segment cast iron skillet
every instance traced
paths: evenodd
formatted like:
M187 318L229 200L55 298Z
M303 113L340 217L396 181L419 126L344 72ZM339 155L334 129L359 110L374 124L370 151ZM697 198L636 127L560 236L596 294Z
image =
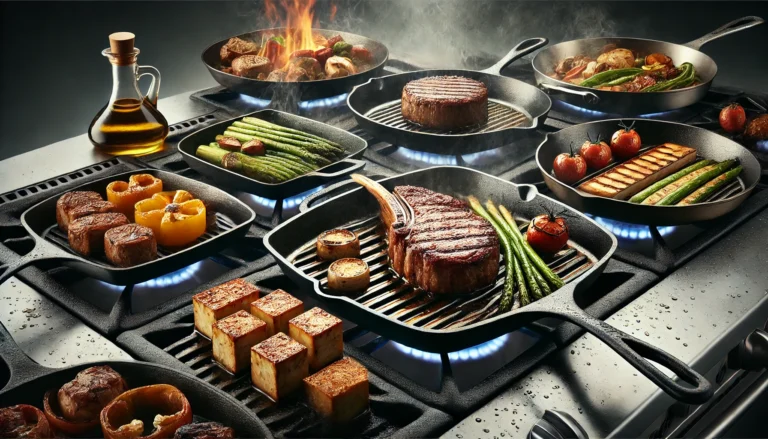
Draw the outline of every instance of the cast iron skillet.
M106 187L110 182L118 180L127 181L131 175L145 173L162 179L164 190L184 189L205 202L209 209L217 214L217 228L210 230L193 245L175 251L158 246L158 259L131 267L124 268L111 265L103 255L81 256L69 247L66 235L58 229L56 218L56 203L62 192L31 207L21 215L21 223L35 240L35 246L30 252L4 267L4 271L0 276L0 284L27 265L43 260L57 260L94 278L116 285L130 285L142 282L179 269L204 258L215 254L245 236L255 216L253 210L236 198L221 189L169 172L151 169L143 169L114 175L79 186L73 191L97 191L106 200Z
M220 49L229 39L222 40L210 46L203 52L201 59L214 79L221 85L230 90L252 96L268 99L272 99L273 95L297 97L303 100L307 100L339 95L350 91L352 87L369 79L380 75L389 56L388 48L380 42L355 34L331 30L313 29L314 33L320 34L327 38L337 35L341 35L345 41L353 45L363 45L370 51L374 58L373 67L369 70L347 77L301 82L277 82L245 78L220 71ZM283 34L284 28L272 28L259 30L237 35L241 39L261 43L263 34Z
M737 207L744 201L759 182L761 175L761 166L749 150L733 141L708 130L679 123L642 119L622 119L625 123L635 123L635 128L642 140L644 146L669 142L696 148L700 157L719 161L737 158L744 169L739 177L742 190L735 194L715 201L685 206L657 206L637 204L584 193L575 189L581 181L569 186L555 178L552 172L552 165L557 154L568 152L570 143L577 149L590 135L594 139L599 133L606 139L619 128L620 119L615 119L581 124L548 134L536 153L536 160L546 184L560 200L581 211L626 222L650 225L676 225L708 220L724 215ZM605 168L587 175L583 181L609 169Z
M236 189L274 199L280 199L292 196L323 184L330 180L362 169L366 163L361 160L355 160L354 157L361 157L368 145L365 140L347 131L306 118L275 110L261 110L212 125L195 132L181 140L178 146L184 160L195 170L230 188ZM212 164L197 157L195 153L199 145L207 145L215 140L215 136L223 133L230 124L245 117L256 117L266 121L320 136L340 144L345 151L345 158L305 175L280 183L267 183L258 181L236 172ZM325 170L338 169L330 172Z
M167 367L144 362L128 361L105 361L76 365L61 369L53 369L40 365L29 358L17 345L4 326L0 323L0 356L7 363L11 373L11 379L5 387L0 389L0 408L18 404L28 404L43 409L43 397L48 390L55 389L74 378L77 373L84 369L94 366L108 365L121 374L131 388L154 384L170 384L179 389L189 399L195 422L214 421L233 428L237 437L271 437L269 430L253 412L231 396L189 374Z
M544 317L557 317L579 325L605 343L666 392L678 400L690 403L701 403L712 397L712 389L708 381L684 363L644 341L624 333L602 321L587 314L575 303L574 296L587 288L601 273L617 246L617 238L588 217L552 199L537 193L536 188L530 185L518 185L471 169L459 167L432 167L381 180L381 184L390 190L399 185L415 185L459 197L474 195L482 200L491 199L510 208L513 213L531 218L547 209L554 211L566 210L571 215L568 219L571 238L599 259L594 266L577 279L550 295L523 308L477 323L457 329L434 330L408 325L390 315L370 309L355 301L353 297L328 294L322 290L317 280L306 275L288 261L289 255L324 231L361 219L375 217L379 212L378 204L365 189L359 188L330 199L285 222L264 237L264 245L274 255L284 272L306 291L313 292L340 314L351 320L366 322L366 328L387 338L430 352L444 352L455 351L481 343L529 324ZM670 369L693 388L682 386L646 360L652 360Z
M464 154L492 149L530 135L544 122L551 107L551 101L547 95L536 87L519 80L502 76L500 72L515 60L547 44L548 40L544 38L532 38L521 42L495 65L483 71L459 70L423 70L392 75L373 79L354 88L347 98L347 103L360 126L373 135L395 145L402 145L416 150L446 154ZM425 77L451 75L466 77L483 82L488 89L489 101L495 101L522 113L529 119L524 125L507 128L484 128L458 131L454 133L419 129L415 125L405 122L396 124L387 122L392 118L377 116L384 107L399 107L404 86L409 82Z
M653 40L634 38L593 38L569 41L553 45L539 52L534 58L532 63L537 83L546 91L561 100L577 106L610 113L629 116L666 111L684 107L699 101L705 96L717 72L717 65L709 56L699 51L700 47L706 43L732 33L746 29L763 23L763 19L753 16L748 16L733 21L700 38L683 45ZM575 85L552 78L548 75L553 73L555 64L564 58L581 54L596 56L606 44L615 44L619 48L626 48L643 55L659 52L671 57L676 66L686 62L692 63L700 80L698 85L678 90L642 93L604 91Z

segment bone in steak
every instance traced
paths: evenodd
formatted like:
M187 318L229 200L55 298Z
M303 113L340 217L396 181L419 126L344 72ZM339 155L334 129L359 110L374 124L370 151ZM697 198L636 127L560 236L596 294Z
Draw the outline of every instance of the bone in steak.
M490 223L471 212L465 202L421 187L397 186L392 194L378 183L363 176L355 174L351 177L374 195L381 206L381 216L388 229L388 253L393 269L410 283L426 291L434 293L467 293L486 286L494 282L498 273L500 252L498 238Z
M403 89L401 101L401 111L404 118L423 127L448 131L482 124L486 122L488 117L488 92L486 86L481 82L467 78L455 76L439 76L424 78L409 82Z

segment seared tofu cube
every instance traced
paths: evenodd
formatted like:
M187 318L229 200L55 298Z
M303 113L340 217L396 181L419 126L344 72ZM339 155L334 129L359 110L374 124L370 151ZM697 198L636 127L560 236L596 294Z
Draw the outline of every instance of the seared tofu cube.
M267 338L267 324L245 311L241 310L216 322L213 326L213 334L212 341L214 358L226 369L234 374L249 366L250 348Z
M310 370L315 371L342 357L343 351L343 338L342 321L336 317L319 308L316 307L290 320L289 325L289 336L308 348L308 353Z
M256 301L251 304L250 310L253 315L266 322L268 335L271 336L279 332L288 333L289 321L304 312L303 302L282 290L278 289Z
M351 358L345 358L330 365L316 373L304 379L304 386L311 406L324 417L334 422L346 422L365 411L369 403L369 386L367 369Z
M212 338L212 327L216 321L241 310L247 311L251 303L259 298L259 291L256 286L242 279L235 279L198 294L193 297L194 320L196 329L208 338Z
M302 379L308 376L308 365L307 348L281 332L271 337L251 348L251 375L252 383L276 402L301 386Z

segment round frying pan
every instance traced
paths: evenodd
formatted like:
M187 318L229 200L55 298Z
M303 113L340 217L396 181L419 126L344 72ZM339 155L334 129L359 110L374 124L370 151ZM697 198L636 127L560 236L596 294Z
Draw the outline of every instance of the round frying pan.
M761 174L760 164L750 151L734 141L707 130L678 123L643 119L624 119L624 123L635 123L635 128L641 137L644 147L669 142L694 148L698 151L699 157L716 160L738 159L743 169L736 184L724 193L715 194L712 201L686 206L658 206L637 204L589 194L575 190L581 181L571 185L561 182L552 174L552 165L557 154L569 151L571 143L575 148L589 137L596 138L599 133L606 139L619 128L620 119L614 119L576 125L548 135L536 151L536 161L547 185L559 199L578 210L631 223L650 225L671 225L686 224L713 219L731 212L744 201L759 182ZM609 169L605 168L587 175L586 180Z
M108 365L121 374L131 388L155 384L167 384L175 386L187 397L192 408L193 422L215 421L232 428L237 437L272 437L266 425L247 407L228 394L191 375L168 367L138 361L104 361L87 364L82 364L60 369L52 369L41 365L31 360L17 345L4 326L0 323L0 355L10 371L10 380L4 388L0 386L0 408L18 404L29 404L43 410L43 397L48 390L55 389L74 378L77 373L84 369L94 366Z
M376 137L396 145L406 146L416 150L446 154L464 154L492 149L530 135L544 122L551 107L551 99L536 87L519 80L502 76L500 72L515 60L547 44L548 40L544 38L533 38L521 42L495 65L483 71L459 70L424 70L371 79L366 83L355 87L348 97L347 102L359 125ZM425 77L444 75L462 76L483 82L488 89L489 105L489 122L482 126L467 130L452 132L423 129L402 119L400 105L403 87L409 82Z
M537 83L545 90L559 99L577 106L610 113L630 116L671 110L684 107L697 102L704 97L717 73L717 65L711 57L699 51L700 47L709 41L764 23L760 17L748 16L730 22L702 37L683 45L653 40L634 38L592 38L563 42L549 47L539 52L534 58L532 63ZM686 62L692 63L700 80L698 85L678 90L642 93L605 91L579 86L555 79L549 76L554 70L554 66L562 59L580 54L596 56L606 44L614 44L620 48L626 48L643 55L659 52L671 57L676 66Z
M283 96L298 97L302 100L314 99L339 95L350 91L353 87L381 74L389 55L387 47L380 42L355 34L331 30L313 29L313 32L322 35L327 38L337 35L341 35L345 41L353 45L363 45L370 51L374 58L373 67L366 71L346 77L302 82L275 82L241 77L221 71L220 54L220 49L229 39L222 40L210 46L203 52L201 59L214 79L220 84L230 90L256 97L267 99L272 99L273 95ZM283 28L273 28L253 31L235 36L247 41L262 42L262 35L281 34L286 30Z

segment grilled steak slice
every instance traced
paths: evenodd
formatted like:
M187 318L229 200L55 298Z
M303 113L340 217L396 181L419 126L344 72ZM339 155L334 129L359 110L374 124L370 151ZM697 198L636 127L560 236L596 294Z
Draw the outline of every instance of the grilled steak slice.
M157 256L157 244L152 230L147 227L132 223L113 228L107 231L104 236L104 246L107 259L115 265L123 267L128 267L154 260Z
M492 284L498 275L500 251L498 237L490 223L470 211L466 203L450 196L419 187L409 186L395 187L393 195L377 183L365 177L355 174L353 179L368 189L378 200L382 211L382 218L388 229L388 253L393 269L413 285L433 293L467 293Z
M85 256L89 256L93 253L102 251L104 247L104 237L106 232L110 229L130 223L126 216L120 213L99 213L92 215L80 218L72 222L69 226L68 235L70 247L77 252Z
M486 86L481 82L467 78L455 76L438 76L424 78L409 82L403 89L401 101L401 111L404 118L413 123L429 128L450 131L483 124L488 120L488 94Z
M57 395L62 414L66 420L73 422L86 422L98 419L100 411L114 398L128 390L127 384L121 375L109 366L95 366L80 371L73 380L64 384L58 391Z
M66 232L71 222L79 218L97 213L102 213L113 212L115 207L112 203L103 200L98 193L90 191L74 191L63 194L57 201L56 210L56 218L60 229Z
M641 154L592 178L578 186L579 190L595 195L622 200L626 199L691 163L696 160L696 150L692 148L669 143L665 143Z
M268 58L255 55L245 55L235 59L232 63L232 69L234 74L238 76L256 79L260 74L264 74L265 78L272 70L272 64Z
M231 439L235 437L232 428L224 426L215 422L207 422L203 423L194 423L185 425L179 428L175 433L173 437L175 439Z
M244 55L257 55L260 48L256 43L243 40L234 36L225 44L220 48L220 57L223 65L228 65L237 58Z

